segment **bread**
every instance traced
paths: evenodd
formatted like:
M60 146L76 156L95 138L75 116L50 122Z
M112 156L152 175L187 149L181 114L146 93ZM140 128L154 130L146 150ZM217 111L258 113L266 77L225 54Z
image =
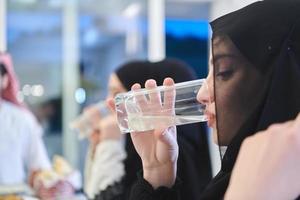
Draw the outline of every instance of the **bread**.
M0 196L0 200L22 200L22 198L16 195L7 195L3 196Z
M69 164L63 157L56 155L55 155L53 159L53 169L58 175L63 176L63 177L68 175L72 173L73 169L72 168Z

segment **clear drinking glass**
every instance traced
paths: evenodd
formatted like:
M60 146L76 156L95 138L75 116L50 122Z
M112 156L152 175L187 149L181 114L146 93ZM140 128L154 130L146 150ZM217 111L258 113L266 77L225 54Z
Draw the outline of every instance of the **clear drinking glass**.
M197 94L201 87L207 87L204 79L197 80L179 83L172 86L160 86L152 90L144 89L118 94L115 98L115 103L118 121L118 124L122 133L135 132L140 132L162 128L166 128L175 125L181 125L207 121L207 118L204 113L205 109L205 104L200 104L197 100Z
M105 101L101 101L91 106L91 110L87 111L89 112L84 112L72 121L69 126L70 126L70 128L79 134L79 138L82 139L87 137L92 133L93 129L93 122L98 119L103 118L109 114L110 112L109 108L107 106Z

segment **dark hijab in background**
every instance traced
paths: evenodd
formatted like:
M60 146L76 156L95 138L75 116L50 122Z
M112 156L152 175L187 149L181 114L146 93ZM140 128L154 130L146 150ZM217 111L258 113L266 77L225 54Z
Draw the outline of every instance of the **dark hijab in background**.
M229 144L226 152L223 157L221 170L209 185L202 195L203 199L221 199L226 191L229 181L232 169L242 142L246 137L266 128L274 123L284 122L295 118L300 111L300 1L296 0L269 0L255 3L237 11L224 16L212 22L211 24L213 32L212 47L214 78L214 90L216 109L218 140L221 146L224 140ZM226 140L228 135L233 135L228 142Z
M180 187L180 191L182 195L182 199L196 200L209 182L212 176L209 153L207 141L206 129L205 125L197 124L191 124L177 127L177 138L179 146L178 171L178 175L181 179L182 183ZM157 85L162 85L165 78L169 77L173 78L175 82L182 82L196 79L195 72L184 63L174 59L167 59L160 62L153 63L145 61L139 61L127 63L116 70L116 74L125 88L129 91L134 83L138 83L143 86L147 79L153 79L157 81ZM140 158L135 150L129 134L126 137L126 149L128 156L125 162L125 169L126 173L124 181L126 186L132 186L137 179L136 173L142 170L142 164ZM130 192L130 188L126 188L127 191Z

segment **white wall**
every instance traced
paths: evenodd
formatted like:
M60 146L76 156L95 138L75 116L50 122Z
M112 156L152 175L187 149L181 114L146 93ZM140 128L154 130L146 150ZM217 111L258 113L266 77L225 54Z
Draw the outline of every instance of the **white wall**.
M0 31L1 29L0 34L0 51L6 51L7 47L6 36L6 30L5 32L6 28L6 0L0 0Z
M213 2L212 0L211 15L211 19L215 19L226 14L239 9L254 2L259 1L257 0L214 0Z

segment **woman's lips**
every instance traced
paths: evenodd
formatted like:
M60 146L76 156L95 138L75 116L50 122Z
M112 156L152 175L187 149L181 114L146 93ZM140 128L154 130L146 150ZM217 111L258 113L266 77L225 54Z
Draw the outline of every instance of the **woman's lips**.
M213 127L215 122L215 115L207 111L206 110L205 114L207 117L207 124L209 127Z
M215 120L210 118L208 118L207 124L209 127L213 127L215 122Z

